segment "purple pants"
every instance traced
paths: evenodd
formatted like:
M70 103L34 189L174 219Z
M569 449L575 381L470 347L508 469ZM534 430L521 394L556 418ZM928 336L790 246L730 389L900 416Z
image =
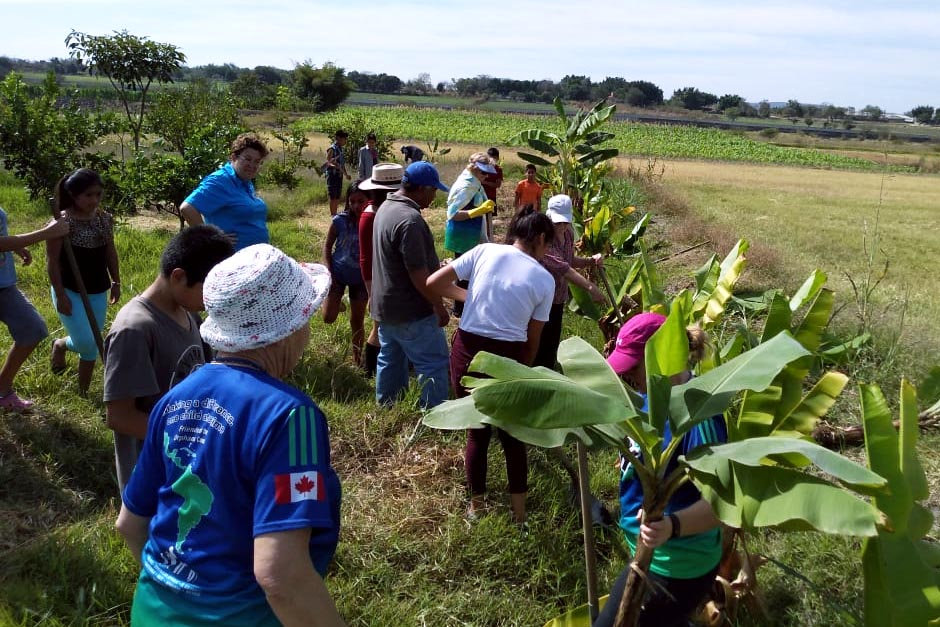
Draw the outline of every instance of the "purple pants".
M467 396L470 392L460 384L460 380L468 371L470 362L478 352L485 351L519 361L525 349L525 342L513 342L496 340L458 329L454 335L450 358L450 373L451 383L458 399ZM472 495L479 495L486 492L487 452L493 428L487 425L482 428L467 430L467 443L465 451L465 468L468 486ZM496 431L505 453L509 491L514 494L527 492L527 458L525 444L497 427Z

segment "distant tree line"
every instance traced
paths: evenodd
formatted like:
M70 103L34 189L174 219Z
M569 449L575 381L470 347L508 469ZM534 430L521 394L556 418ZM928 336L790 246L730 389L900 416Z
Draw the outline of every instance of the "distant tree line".
M330 63L318 67L307 61L290 70L267 66L244 68L231 63L181 67L174 74L174 81L201 81L227 83L233 96L247 109L270 109L278 100L278 87L284 87L297 98L296 105L301 109L327 110L341 103L350 91L383 94L425 95L430 94L448 94L477 99L497 98L525 102L551 102L557 97L570 101L596 101L606 97L630 106L644 108L666 106L693 111L704 111L723 114L732 120L738 117L781 117L811 125L821 119L824 126L840 123L847 128L853 128L853 120L883 120L886 114L881 107L870 105L861 108L806 104L792 99L781 105L763 101L754 106L737 94L716 95L691 86L678 89L666 100L661 88L649 81L610 77L596 83L585 75L567 75L557 82L549 79L531 80L500 78L487 75L452 79L432 84L427 72L407 80L391 74L349 71ZM57 75L85 74L88 70L80 61L73 58L33 61L0 56L0 78L10 71L53 72ZM921 105L906 113L920 124L940 124L940 107ZM283 89L280 102L284 103Z

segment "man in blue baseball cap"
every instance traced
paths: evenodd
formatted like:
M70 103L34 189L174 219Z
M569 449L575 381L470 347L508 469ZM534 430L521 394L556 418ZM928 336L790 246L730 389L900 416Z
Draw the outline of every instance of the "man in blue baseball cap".
M402 190L391 193L376 213L373 240L373 272L370 316L377 322L380 346L376 376L376 398L379 403L391 405L408 385L409 363L413 364L422 388L420 400L423 407L430 408L446 400L448 393L449 352L443 328L449 322L449 316L440 297L432 293L426 286L426 278L440 267L431 232L420 211L432 203L437 191L448 191L432 163L421 161L409 164L402 178Z

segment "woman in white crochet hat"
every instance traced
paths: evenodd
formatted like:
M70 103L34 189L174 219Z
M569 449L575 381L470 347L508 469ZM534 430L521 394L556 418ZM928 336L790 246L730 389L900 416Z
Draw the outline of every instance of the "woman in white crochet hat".
M322 580L335 550L339 533L340 483L331 466L327 424L324 415L307 395L282 380L299 361L310 336L309 320L329 291L329 272L321 265L299 264L269 244L246 247L213 268L203 284L207 319L201 328L202 337L217 351L217 357L168 392L152 410L143 452L125 491L117 525L142 568L130 617L135 625L264 625L301 624L315 616L326 625L343 624Z

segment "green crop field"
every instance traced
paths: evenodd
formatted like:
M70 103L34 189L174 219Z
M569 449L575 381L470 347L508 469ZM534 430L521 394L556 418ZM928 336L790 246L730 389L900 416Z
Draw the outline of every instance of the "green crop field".
M715 129L620 122L614 122L605 127L616 135L611 143L625 155L632 155L748 162L857 170L875 170L884 167L874 160L843 156L812 149L784 147L757 141L738 134ZM558 123L551 118L502 113L471 111L453 111L399 107L345 107L335 112L313 116L297 122L303 130L326 132L343 126L353 112L369 122L379 132L398 138L504 145L511 136L522 130L536 127L550 129ZM891 166L901 171L912 171L911 166Z

